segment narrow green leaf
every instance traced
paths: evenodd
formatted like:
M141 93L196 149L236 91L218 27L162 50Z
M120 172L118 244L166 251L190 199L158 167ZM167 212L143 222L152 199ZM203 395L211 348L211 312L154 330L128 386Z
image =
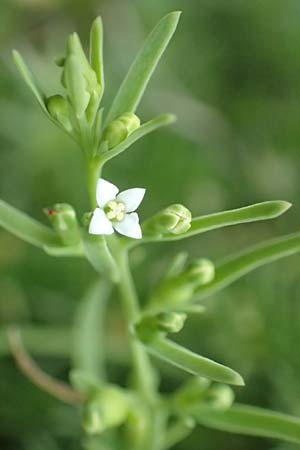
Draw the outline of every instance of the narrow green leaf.
M286 441L300 443L300 419L292 416L266 410L261 408L238 404L226 411L206 411L203 415L198 413L197 418L198 422L210 428L241 434L280 439Z
M84 255L84 251L83 246L81 241L79 244L75 245L69 245L67 246L62 244L61 243L59 247L55 246L44 246L43 248L46 253L51 256L56 257L62 258L63 257L83 257Z
M47 109L45 103L46 96L45 95L38 86L31 71L27 66L24 60L20 54L17 50L13 50L13 58L17 67L25 82L32 92L44 112L49 116L48 110Z
M61 247L62 245L58 236L49 228L15 208L0 200L0 225L8 231L25 241L31 244L42 248L47 247Z
M109 160L121 153L140 139L146 135L159 128L168 125L172 123L176 120L175 116L171 114L163 114L145 123L136 130L126 139L114 148L110 150L103 154L102 158L104 162Z
M172 241L187 238L202 233L228 226L258 221L275 218L286 212L291 207L291 203L284 201L268 201L236 209L222 212L193 218L190 229L184 233L175 235L170 233L158 237L145 235L143 239L144 242L158 241Z
M93 23L91 28L90 37L90 60L91 66L95 72L97 76L98 83L99 83L103 92L104 86L104 82L103 59L103 26L101 17L97 17Z
M111 288L110 284L106 280L101 280L92 286L80 302L75 313L73 324L73 369L81 371L89 375L100 377L104 377L104 343L103 332L105 308Z
M181 12L172 12L161 19L145 41L144 45L133 62L125 78L120 87L111 107L106 120L106 125L125 112L135 112L138 105L150 79L160 59L175 31L180 17Z
M149 352L177 367L182 369L191 374L202 376L217 381L228 384L243 386L244 382L241 376L233 370L227 367L209 359L196 354L164 337L159 336L151 340L143 342Z
M215 278L209 283L198 288L196 292L197 299L201 299L206 297L223 288L249 272L261 266L279 259L296 253L300 251L300 233L296 233L262 243L238 254L230 257L224 261L216 265L215 270Z

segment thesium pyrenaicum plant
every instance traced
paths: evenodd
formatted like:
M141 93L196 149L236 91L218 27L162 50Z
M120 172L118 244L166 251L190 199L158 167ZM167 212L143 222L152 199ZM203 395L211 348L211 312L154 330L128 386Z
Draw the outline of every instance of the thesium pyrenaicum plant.
M88 290L74 319L74 350L71 360L70 383L66 384L49 376L39 368L28 353L23 343L21 329L9 328L7 337L11 351L21 371L34 383L58 399L78 409L84 436L80 445L87 449L165 450L173 447L191 433L197 424L224 431L274 438L300 443L300 418L234 402L234 388L244 386L245 382L237 366L233 369L206 357L198 355L176 342L169 335L181 331L189 314L205 313L204 299L260 266L300 251L300 232L261 243L216 263L202 257L194 260L181 253L170 262L169 268L151 294L146 305L141 305L130 271L129 253L132 248L148 243L180 240L223 227L276 218L289 209L291 204L282 200L269 201L200 217L194 217L188 207L181 204L163 205L158 212L140 223L139 217L145 192L144 186L132 187L129 179L124 191L119 191L118 180L107 180L103 172L106 164L147 134L174 122L173 114L164 114L144 122L135 114L151 76L176 29L180 13L172 12L163 18L152 31L130 68L109 109L101 106L105 86L103 64L103 32L101 18L97 18L91 26L89 56L85 54L78 35L74 33L69 36L64 57L56 61L61 71L62 94L46 95L39 87L21 55L14 50L14 60L25 82L32 92L44 114L79 146L84 156L87 185L90 202L83 217L78 217L72 205L60 203L44 209L49 221L49 226L44 225L4 202L0 201L0 225L23 240L40 248L52 257L87 258L98 280ZM104 307L115 285L125 319L131 358L131 375L129 381L121 387L106 377L105 362L98 349L105 346L105 338L97 342L98 329L103 321ZM167 396L161 392L159 373L155 367L156 359L161 359L186 373L186 379L177 390ZM145 200L152 195L147 190Z

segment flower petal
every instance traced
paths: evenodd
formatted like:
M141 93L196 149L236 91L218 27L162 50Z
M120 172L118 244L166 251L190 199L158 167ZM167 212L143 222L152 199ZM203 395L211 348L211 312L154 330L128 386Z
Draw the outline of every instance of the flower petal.
M142 233L141 228L139 224L139 218L137 213L132 213L130 214L126 214L124 220L121 222L114 223L113 225L116 231L125 236L130 237L136 239L141 239L142 237Z
M89 227L89 232L90 234L99 235L108 235L113 234L114 230L111 223L106 216L103 210L96 208L93 213L93 214Z
M116 186L109 182L105 180L100 178L97 183L96 196L97 202L99 207L104 207L110 200L114 200L119 191L119 190Z
M142 201L146 190L142 188L132 188L134 189L129 189L122 192L117 196L117 200L119 200L125 204L127 212L131 212L136 210Z

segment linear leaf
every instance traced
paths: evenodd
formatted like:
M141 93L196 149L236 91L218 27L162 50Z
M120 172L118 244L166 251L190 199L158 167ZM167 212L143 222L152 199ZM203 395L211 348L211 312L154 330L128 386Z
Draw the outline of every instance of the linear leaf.
M15 208L0 199L0 225L8 231L25 241L39 247L63 247L57 235L49 228Z
M177 367L178 367L192 374L206 377L210 379L224 383L242 386L244 382L241 376L233 370L223 365L194 353L187 349L163 337L158 337L144 343L149 352Z
M104 322L103 314L104 316L105 307L110 291L110 284L103 279L92 286L80 302L76 311L73 326L73 368L84 372L95 377L102 376L104 371L103 364L104 354L103 356L104 344L102 329Z
M241 434L272 438L277 438L286 441L300 443L300 419L292 416L266 410L261 408L238 404L226 411L205 411L205 415L197 414L197 421L208 427L224 431Z
M97 76L97 79L103 91L104 87L104 83L103 60L103 26L101 17L97 17L94 21L91 28L90 37L90 61L91 65Z
M49 115L48 111L45 105L45 95L38 86L36 82L32 73L26 64L23 58L20 53L16 50L14 50L13 53L13 58L19 70L19 71L28 87L29 87L42 109L46 114L48 117Z
M158 241L172 241L187 238L202 233L228 226L258 221L275 218L287 211L291 206L290 202L280 201L269 201L256 204L241 208L203 216L197 217L192 220L190 229L184 233L175 235L175 234L168 233L161 236L149 236L145 235L143 239L144 242Z
M172 12L161 19L145 41L144 45L133 62L128 72L117 93L107 117L106 125L125 112L135 112L138 105L150 79L160 59L176 29L181 12Z
M135 131L126 139L115 147L115 148L104 153L102 158L104 162L109 160L121 153L137 141L146 135L159 128L168 125L172 123L176 120L175 116L171 114L163 114L145 123L141 126Z
M224 261L216 265L215 270L215 278L209 283L198 288L196 293L197 299L202 299L223 288L249 272L261 266L279 259L296 253L300 251L300 233L296 233L262 243L262 244L252 247L236 255L230 257Z

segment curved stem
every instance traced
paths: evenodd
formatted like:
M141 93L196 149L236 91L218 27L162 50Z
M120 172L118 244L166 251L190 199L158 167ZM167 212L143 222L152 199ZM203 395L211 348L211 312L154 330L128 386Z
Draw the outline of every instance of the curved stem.
M58 380L45 373L35 362L26 351L23 345L19 330L11 327L8 331L8 339L11 351L14 358L19 369L31 382L40 388L61 401L68 404L75 405L81 404L84 400L83 396L79 393L73 390L69 385Z

